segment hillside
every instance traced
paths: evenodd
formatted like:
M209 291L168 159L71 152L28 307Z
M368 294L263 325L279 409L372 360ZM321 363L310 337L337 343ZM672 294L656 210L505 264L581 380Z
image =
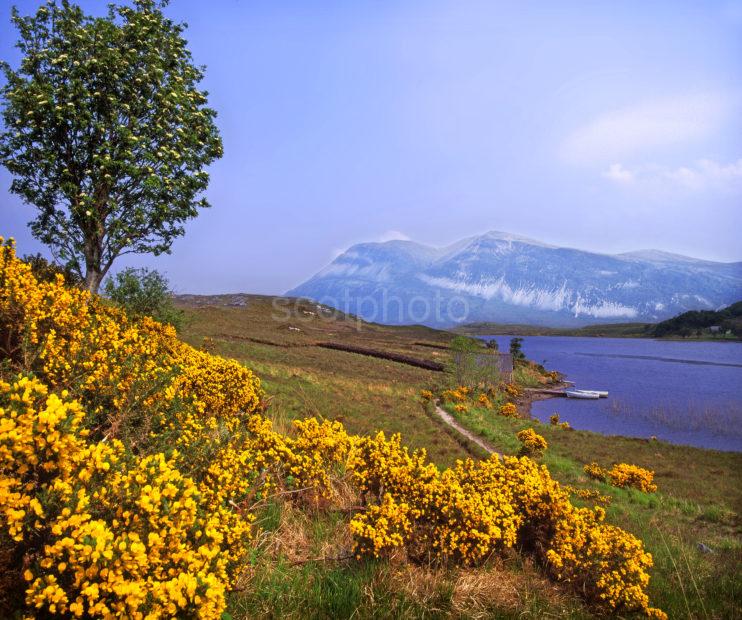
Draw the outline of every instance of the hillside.
M550 385L559 377L527 361L519 362L508 384L482 364L483 345L424 327L387 328L300 302L255 296L181 297L189 324L182 334L147 317L137 317L90 293L65 285L62 278L37 279L30 266L15 258L13 243L0 246L0 454L0 616L66 617L339 618L402 617L584 618L616 613L657 618L693 616L732 617L739 612L739 455L689 449L648 440L609 438L529 421L527 385ZM442 421L440 406L504 455L487 458ZM614 460L632 459L620 469L602 470ZM712 550L708 556L697 551L699 539ZM676 588L692 579L693 591Z
M450 334L425 328L371 325L337 313L333 318L304 315L317 307L300 305L281 321L272 321L274 298L242 296L213 298L194 297L183 305L192 322L183 336L195 345L210 337L213 351L248 362L263 378L267 391L272 395L271 416L280 424L319 411L361 433L377 428L402 432L409 444L428 447L435 461L443 465L469 454L482 455L457 438L420 404L419 389L438 389L448 381L444 375L378 359L308 346L323 337L354 344L361 343L438 361L447 354L441 347L450 342ZM615 437L538 425L538 430L549 442L545 462L562 483L610 496L609 519L643 538L657 563L650 587L653 600L667 610L672 618L729 617L741 612L733 601L739 598L742 554L738 539L742 489L738 483L742 455L675 446L661 442ZM528 565L513 557L482 570L437 572L421 568L381 566L374 571L352 571L327 563L284 565L279 578L267 564L256 578L258 590L238 598L232 610L235 617L281 615L298 618L309 608L317 615L347 617L361 608L390 605L399 616L539 618L549 614L567 618L592 617L592 612L551 587ZM586 479L581 467L593 461L604 463L629 461L654 470L660 491L650 498ZM472 406L467 414L452 414L507 455L518 451L514 433L533 424L523 419L512 420ZM314 557L332 552L336 521L312 526L309 538L293 512L284 509L268 516L282 536L289 530L306 544ZM713 549L713 555L698 552L699 541ZM392 603L389 590L398 592L405 602ZM519 400L519 410L528 411L528 400ZM372 588L374 603L363 593ZM289 331L287 326L299 326L303 332ZM285 551L287 558L306 557ZM313 584L308 592L303 585L307 580Z
M635 322L656 322L688 310L713 309L734 302L742 296L742 263L717 263L650 250L616 255L610 255L552 246L538 241L494 231L441 248L433 248L409 241L358 244L350 248L312 278L289 291L288 295L314 299L371 320L389 324L422 323L435 326L448 326L470 322L523 323L564 327L577 327L594 323Z
M321 342L337 342L406 355L418 359L433 362L444 360L453 334L425 327L373 325L313 303L271 297L238 294L217 296L179 296L176 303L187 312L189 325L184 334L185 340L197 346L204 344L217 353L245 362L258 373L271 397L272 417L285 423L309 414L343 421L352 432L372 433L381 427L388 432L402 432L411 446L427 448L435 460L442 464L450 464L465 454L459 444L444 433L420 408L418 393L440 382L439 373L395 362L314 346Z
M487 322L469 323L454 328L452 332L476 336L493 335L535 336L557 336L631 338L671 338L717 340L742 339L742 302L738 302L718 311L689 311L658 323L620 323L589 325L577 328L562 328L520 324L503 324Z
M733 337L742 340L742 302L738 302L717 311L690 311L659 323L653 327L652 334L657 337L679 337L686 338L690 337L703 338Z

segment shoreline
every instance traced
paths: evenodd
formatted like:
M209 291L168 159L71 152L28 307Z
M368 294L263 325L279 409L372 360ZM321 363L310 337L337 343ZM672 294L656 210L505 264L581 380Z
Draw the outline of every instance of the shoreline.
M595 434L607 439L613 438L617 438L649 443L660 443L665 445L704 451L731 454L742 454L742 450L724 449L704 447L690 444L673 442L666 439L645 437L632 435L618 434L619 433L610 434L588 429L571 427L571 430ZM524 392L523 396L517 398L515 401L524 416L520 419L536 421L539 424L547 424L533 416L532 409L533 403L552 399L563 398L558 395L535 391L531 392ZM571 385L561 380L559 383L553 384L543 389L566 389ZM538 390L540 388L525 388L528 389Z
M572 385L560 379L559 383L551 384L547 387L539 388L525 388L523 395L516 399L516 403L521 406L528 419L537 419L532 417L532 405L534 402L552 399L563 398L560 396L538 391L525 391L531 389L535 390L544 389L553 389L557 390L562 389L566 389Z
M549 333L527 333L499 332L495 333L491 332L484 333L476 332L451 332L476 338L485 338L498 336L503 337L509 337L532 338L536 337L555 338L576 338L630 340L636 340L664 342L707 343L735 343L742 344L742 339L734 338L700 338L668 337L661 337L634 335L602 334Z

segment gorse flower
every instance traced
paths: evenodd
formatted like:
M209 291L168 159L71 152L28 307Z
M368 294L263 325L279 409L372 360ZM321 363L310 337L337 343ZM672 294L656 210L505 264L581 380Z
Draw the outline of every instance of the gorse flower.
M640 491L648 493L652 493L657 490L657 486L653 484L654 472L634 465L624 463L614 464L610 470L603 469L596 463L592 463L584 466L584 471L591 477L621 488L634 488Z
M548 446L546 439L542 436L538 434L531 428L525 429L517 433L517 439L522 443L521 453L526 456L538 457L541 456Z
M27 265L16 258L13 245L0 243L0 352L7 361L0 369L0 530L14 548L2 556L0 569L18 578L21 613L29 617L219 618L226 607L226 595L246 569L253 533L255 507L277 490L289 491L296 500L335 500L335 480L350 481L367 507L349 522L358 557L403 553L413 559L476 565L495 552L518 545L534 550L552 574L606 609L638 610L660 617L649 605L646 591L652 559L633 535L603 523L603 511L573 507L567 491L530 458L460 462L443 472L428 460L424 450L409 452L398 435L350 436L341 423L311 418L295 422L291 437L277 432L263 415L260 381L242 365L181 343L172 329L145 318L135 321L88 293L64 286L62 275L49 282L38 282ZM615 480L633 485L640 468L615 466ZM459 387L448 394L449 401L466 408L471 390ZM543 440L531 430L523 444ZM518 411L510 402L502 409Z
M455 389L444 390L441 396L443 401L447 403L461 403L467 401L471 389L466 386L460 386Z

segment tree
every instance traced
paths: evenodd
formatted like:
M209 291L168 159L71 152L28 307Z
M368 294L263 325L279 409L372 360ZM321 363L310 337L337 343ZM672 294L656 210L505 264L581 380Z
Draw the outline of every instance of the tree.
M135 317L150 316L159 322L171 324L177 329L181 328L183 321L183 313L174 306L169 283L166 277L155 270L127 268L107 280L104 285L104 292L106 296L116 303L124 307L128 314Z
M27 263L31 268L33 274L39 281L52 282L55 280L57 275L62 275L67 286L79 287L82 283L80 276L67 267L58 265L48 260L39 253L35 255L27 255L22 258L23 262Z
M216 112L206 106L207 93L198 89L204 69L194 65L182 34L186 26L169 21L161 12L168 0L134 0L133 6L110 6L106 17L90 17L69 0L50 0L30 16L21 16L15 8L11 17L20 35L17 44L23 55L18 71L2 63L7 82L2 88L4 128L0 134L0 162L15 176L10 189L39 212L30 225L33 235L51 247L53 254L83 277L88 289L95 292L116 258L126 253L169 253L173 240L184 233L183 222L198 215L198 208L210 206L202 195L210 179L203 168L222 155L222 143L214 121Z
M499 346L497 341L493 338L486 342L486 347L491 350L495 351L499 351Z
M523 338L519 337L515 337L510 340L509 350L514 362L526 359L522 350L522 346Z

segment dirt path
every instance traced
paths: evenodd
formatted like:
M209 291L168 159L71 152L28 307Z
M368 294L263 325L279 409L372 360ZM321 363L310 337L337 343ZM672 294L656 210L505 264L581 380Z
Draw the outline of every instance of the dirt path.
M435 413L443 422L455 430L464 437L484 450L489 454L495 454L501 459L503 458L501 453L497 452L489 443L457 422L453 416L440 407L437 402L435 405Z

